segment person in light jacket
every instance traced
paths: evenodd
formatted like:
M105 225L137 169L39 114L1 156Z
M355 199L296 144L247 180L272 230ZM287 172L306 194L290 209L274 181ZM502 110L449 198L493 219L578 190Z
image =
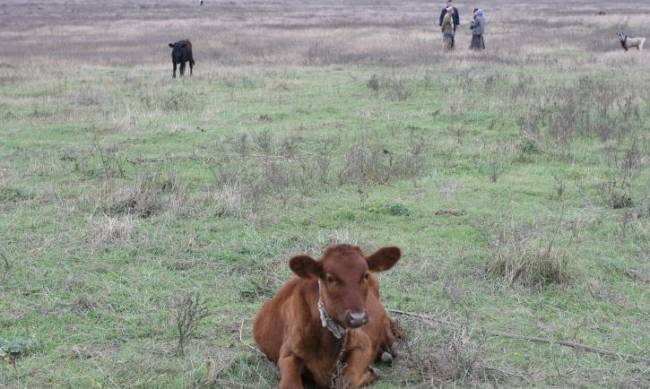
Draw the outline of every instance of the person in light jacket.
M470 28L472 31L472 38L470 46L470 49L475 50L485 50L485 45L483 35L485 31L486 22L484 13L482 9L475 8L474 11L473 21L471 23Z
M441 29L443 36L443 49L452 50L454 46L454 39L453 16L453 8L450 7L444 17L441 25Z
M439 26L441 26L442 28L444 17L450 12L452 13L452 20L453 32L455 33L456 29L460 24L460 18L459 13L457 8L453 6L453 0L448 0L446 7L443 8L440 14L439 21ZM452 35L451 48L453 48L455 42ZM453 12L448 9L451 8Z

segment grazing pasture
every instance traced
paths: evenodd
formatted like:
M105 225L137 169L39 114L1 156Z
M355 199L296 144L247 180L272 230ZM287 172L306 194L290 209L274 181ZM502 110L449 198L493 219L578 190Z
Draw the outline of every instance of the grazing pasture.
M616 32L650 37L650 4L646 1L486 0L480 3L457 2L461 18L455 52L445 54L436 22L443 2L382 0L342 1L329 0L233 1L87 1L57 0L38 2L4 0L0 6L0 229L0 387L201 387L254 388L278 386L279 373L254 345L251 322L263 303L292 276L288 259L303 252L316 257L332 243L358 244L368 252L390 244L403 249L399 265L381 276L381 300L399 321L403 338L393 365L379 365L377 388L447 386L650 387L650 115L649 51L622 51ZM191 38L196 64L193 77L170 78L168 42ZM469 14L475 5L486 9L486 52L470 52Z

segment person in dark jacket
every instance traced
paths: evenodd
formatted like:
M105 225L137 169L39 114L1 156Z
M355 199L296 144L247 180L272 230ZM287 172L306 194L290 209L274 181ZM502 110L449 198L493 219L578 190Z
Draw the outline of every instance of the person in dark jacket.
M454 6L453 5L453 0L452 2L451 0L447 2L447 6L442 9L439 19L439 26L442 26L443 19L446 14L449 7L453 8L453 15L454 31L460 24L460 19L458 9Z
M470 49L477 50L485 50L485 45L483 35L485 31L485 27L486 23L484 13L482 9L474 8L474 15L473 20L471 23L470 28L472 31L472 40L470 45Z
M455 32L457 27L460 25L460 20L459 13L457 8L453 6L453 2L454 1L450 0L447 2L447 6L442 9L439 19L439 26L441 26L442 28L444 18L447 13L448 8L452 8L453 10L452 14L453 22L453 31ZM452 38L451 46L452 44L451 48L453 48L455 42Z

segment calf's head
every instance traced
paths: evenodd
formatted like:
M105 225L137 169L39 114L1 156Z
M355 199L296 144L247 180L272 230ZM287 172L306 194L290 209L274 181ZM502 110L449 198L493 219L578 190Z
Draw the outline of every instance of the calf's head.
M320 260L316 260L306 255L296 256L291 259L289 265L293 272L299 277L318 280L320 291L325 308L329 315L347 328L357 328L367 323L369 319L366 304L366 299L372 280L371 272L379 272L391 269L399 259L401 254L398 247L385 247L368 256L364 255L359 247L348 245L337 245L328 248Z
M191 56L191 44L189 40L183 40L173 43L169 43L168 45L172 50L172 57L178 60L178 61L189 60L189 56Z

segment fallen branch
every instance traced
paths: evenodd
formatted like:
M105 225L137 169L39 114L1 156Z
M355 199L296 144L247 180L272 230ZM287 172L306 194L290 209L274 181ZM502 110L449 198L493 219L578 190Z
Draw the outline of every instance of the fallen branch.
M557 341L544 338L526 336L522 335L503 332L485 332L486 335L533 342L547 344L555 344L587 352L609 357L615 357L629 361L641 362L646 364L650 364L650 358L629 354L616 352L578 343L567 341ZM389 312L417 318L429 324L436 323L446 324L452 326L458 326L459 324L454 322L435 318L429 315L393 309L386 309Z
M290 157L283 155L259 154L238 154L228 153L220 154L221 157L231 157L252 158L271 159L290 160L304 158L309 158L315 155L307 152L302 152L301 155L293 155Z
M544 338L532 337L515 334L499 332L488 332L487 335L491 336L508 338L512 339L528 341L537 343L552 344L556 344L567 347L604 356L615 357L630 361L642 362L650 365L650 358L623 353L616 352L582 344L568 341L556 341Z
M434 317L429 315L412 312L394 309L385 309L389 312L394 313L401 315L413 317L420 319L424 321L434 322L453 326L457 326L459 324L454 322L446 320L440 319Z

